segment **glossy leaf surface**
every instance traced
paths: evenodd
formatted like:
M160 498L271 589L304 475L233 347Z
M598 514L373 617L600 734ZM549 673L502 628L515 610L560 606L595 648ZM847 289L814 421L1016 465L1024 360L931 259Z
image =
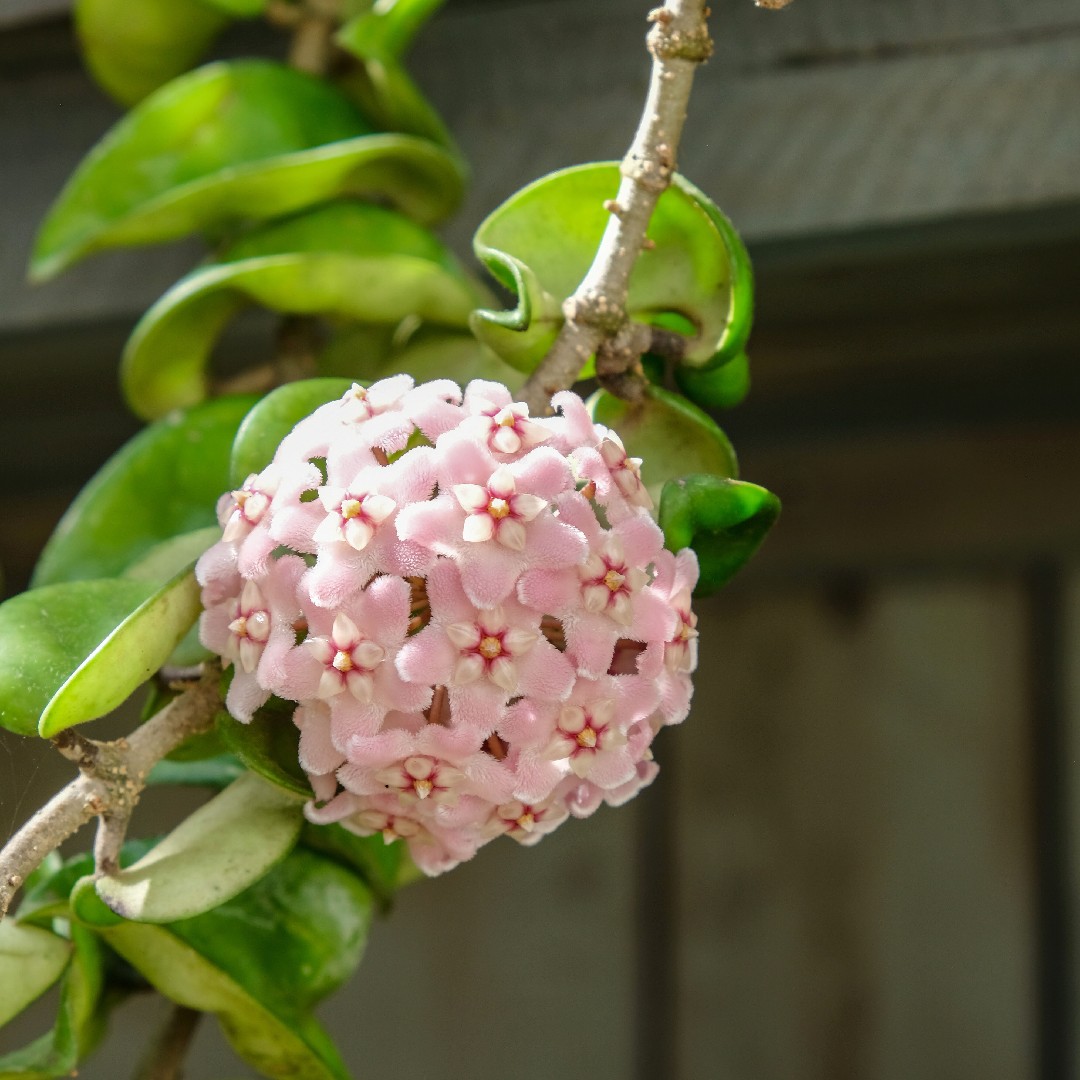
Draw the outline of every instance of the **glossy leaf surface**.
M407 877L410 862L404 842L395 841L388 844L381 835L361 837L336 824L320 825L305 823L301 838L302 845L324 854L356 871L368 885L384 910L388 909L399 886L404 883L403 877Z
M110 459L81 492L61 520L34 570L35 586L86 578L118 575L165 540L216 524L215 502L228 487L228 464L233 440L241 421L256 399L251 396L220 397L185 412L170 415L137 435Z
M253 303L292 314L323 315L393 325L408 317L463 329L483 293L466 277L443 246L423 229L399 214L377 207L341 202L255 233L226 253L223 264L198 268L175 285L143 317L129 341L123 358L122 383L131 406L146 418L201 400L208 392L208 363L212 348L231 317Z
M226 713L218 714L217 730L225 746L248 768L266 780L294 796L303 799L310 799L313 793L306 775L299 764L299 732L291 719L295 704L273 698L256 712L248 724L241 723Z
M118 580L96 580L56 584L17 595L0 605L0 726L21 735L37 735L39 720L52 698L80 665L104 640L157 590L146 582Z
M163 923L188 918L214 908L251 886L287 855L297 840L303 820L298 799L284 795L256 776L247 773L183 821L138 862L116 874L99 877L95 883L96 892L112 911L132 921Z
M704 409L726 409L739 404L746 396L750 388L749 360L745 353L741 353L721 366L705 370L696 369L680 365L675 368L674 375L677 386L693 403Z
M517 295L517 307L509 312L478 311L472 325L477 336L520 370L531 370L549 348L562 323L561 302L575 290L591 264L609 215L603 204L616 195L619 181L618 164L602 163L575 167L544 177L515 194L481 224L474 239L476 254L498 280ZM667 325L675 317L693 329L683 363L697 367L718 366L739 352L745 343L752 306L752 285L746 252L728 220L698 189L678 175L659 200L647 234L653 246L641 252L631 277L627 309L633 319Z
M644 402L632 404L601 390L589 399L588 405L596 421L614 429L620 435L629 454L642 459L641 476L655 502L659 501L661 487L667 480L692 472L709 473L721 476L736 476L738 469L735 453L727 437L709 416L678 395L650 386Z
M131 106L195 64L230 20L223 11L198 0L98 0L76 0L73 13L85 63L98 84L122 105Z
M62 980L57 1021L51 1030L24 1048L0 1057L0 1080L51 1080L56 1077L72 1075L77 1065L96 1044L102 1032L102 1015L100 1004L103 986L103 949L92 933L77 925L70 927L71 939L71 958Z
M0 1027L20 1013L58 980L70 961L71 943L46 929L21 924L12 919L6 919L0 923L0 970L4 973L0 983Z
M718 476L688 475L665 484L659 506L659 522L665 534L665 545L674 552L690 546L698 556L701 574L695 595L706 596L723 586L755 552L780 513L780 503L776 496L757 485Z
M131 613L84 659L51 699L41 716L38 729L42 737L51 737L72 726L102 717L118 706L136 689L161 667L197 619L201 610L200 590L190 567L157 590Z
M196 232L218 235L243 223L271 219L341 195L370 195L388 199L424 223L438 220L456 206L463 185L460 162L429 141L399 134L377 134L342 94L324 82L267 60L214 63L170 82L142 102L113 128L80 165L52 208L38 236L30 266L34 278L49 278L76 260L96 250L172 240Z
M272 391L253 406L238 430L232 447L230 467L231 484L239 488L251 474L261 472L271 462L280 443L294 426L320 406L343 396L351 388L352 380L339 378L318 378L288 383Z
M297 850L249 889L205 914L165 926L119 920L100 900L89 880L80 883L73 897L76 915L95 927L109 945L132 964L163 994L179 1004L217 1014L227 1038L240 1056L263 1075L282 1080L348 1080L348 1073L328 1038L307 1010L314 1002L337 987L359 963L370 922L371 902L369 891L350 872L310 852Z

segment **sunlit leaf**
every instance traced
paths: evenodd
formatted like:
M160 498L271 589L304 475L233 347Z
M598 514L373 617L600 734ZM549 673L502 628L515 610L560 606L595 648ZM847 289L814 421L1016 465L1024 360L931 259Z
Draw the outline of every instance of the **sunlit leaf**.
M588 405L596 421L614 429L621 437L629 454L642 459L641 473L643 481L657 503L665 481L690 472L710 473L720 476L737 476L737 459L729 440L710 417L685 399L654 386L649 386L646 398L640 403L632 404L601 390L589 399Z
M444 247L424 229L393 211L357 203L336 203L250 235L224 255L224 263L197 268L171 289L144 315L128 344L123 358L122 383L131 406L144 417L158 416L174 407L198 402L208 394L208 361L214 345L228 321L243 308L257 304L287 313L330 316L393 325L407 317L463 329L484 292L462 272Z
M244 18L256 16L266 8L268 0L201 0L207 5L236 18Z
M303 821L299 801L249 773L244 775L186 819L136 863L114 875L101 876L94 882L98 894L111 910L126 919L143 922L162 923L187 918L215 908L259 880L293 848Z
M563 322L561 304L578 286L592 261L610 214L603 204L617 195L620 168L613 162L574 167L545 177L516 193L481 224L473 241L476 252L495 277L516 295L517 307L510 311L477 311L472 327L478 337L520 370L531 370L546 353ZM697 367L719 366L738 353L746 342L752 305L752 284L746 252L730 223L701 192L679 175L659 198L647 235L652 244L641 253L631 276L627 310L636 320L668 326L675 317L690 329L683 363Z
M20 735L37 735L39 719L54 695L86 658L156 591L151 583L122 580L92 580L51 585L17 595L0 605L0 725Z
M162 242L200 231L217 236L241 224L280 216L341 195L368 195L388 199L422 222L436 221L452 210L460 198L463 180L460 162L430 141L399 134L372 134L370 125L341 93L325 82L268 60L213 63L170 82L138 105L110 131L81 164L53 206L36 240L30 273L37 279L49 278L79 258L102 248Z
M71 941L68 945L71 958L61 983L59 1007L56 1023L51 1030L24 1048L0 1057L0 1080L51 1080L56 1077L73 1075L77 1065L96 1045L103 1031L103 1011L100 1005L103 986L103 950L92 933L77 925L71 925ZM8 969L5 964L4 973L8 978Z
M694 595L706 596L714 592L727 582L755 552L780 513L780 503L775 495L756 485L719 476L703 475L688 475L665 484L660 502L659 521L665 535L665 545L674 552L690 546L697 553L702 575Z
M155 582L167 581L193 562L221 537L220 526L214 525L173 536L157 544L125 569L122 576L131 579Z
M270 463L278 446L294 426L320 406L343 396L351 388L352 380L339 378L318 378L289 383L275 389L260 400L248 413L236 434L232 449L230 469L231 483L236 486L242 485L249 475L260 472Z
M156 591L124 619L79 665L51 699L40 718L39 733L44 737L52 737L66 728L104 716L118 706L165 662L198 617L201 610L200 591L192 570L188 568Z
M740 353L731 360L719 367L702 370L681 365L675 366L674 377L679 389L694 403L704 409L724 409L739 404L746 396L750 387L749 361L745 353Z
M232 443L239 424L256 399L251 396L220 397L185 412L170 415L133 438L110 459L80 493L58 525L34 571L35 586L71 580L118 575L160 543L177 536L216 524L215 502L228 487L228 464Z
M444 4L446 0L381 0L377 4L348 22L336 36L339 44L360 56L403 57L420 29Z
M299 732L292 720L295 704L273 699L257 711L249 723L241 723L226 713L220 713L217 720L217 730L224 744L245 766L265 779L295 796L305 799L311 798L313 793L306 775L299 764Z
M11 919L0 922L0 969L3 973L0 983L0 1026L4 1025L21 1012L58 980L69 962L71 951L70 942L45 929L19 923Z
M96 0L76 0L73 14L85 61L97 83L122 105L131 106L196 63L229 21L224 12L198 0Z
M298 849L249 889L203 915L166 925L122 921L101 902L88 878L73 893L74 911L167 997L182 1005L217 1014L227 1038L241 1057L263 1075L282 1080L348 1080L348 1073L328 1038L308 1011L311 1005L341 984L360 962L371 917L371 895L354 874L313 853Z

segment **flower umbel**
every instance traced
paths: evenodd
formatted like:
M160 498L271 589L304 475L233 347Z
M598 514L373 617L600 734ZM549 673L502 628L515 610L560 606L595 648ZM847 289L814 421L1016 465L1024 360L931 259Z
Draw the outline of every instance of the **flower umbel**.
M244 722L272 694L295 703L301 762L316 792L306 811L313 822L337 821L356 833L406 842L416 863L429 874L442 873L502 834L532 845L570 816L586 816L604 802L618 805L651 781L657 770L649 747L657 730L686 716L698 632L689 599L698 574L693 552L664 552L639 469L614 432L592 422L578 397L562 393L552 418L532 418L502 385L474 380L463 393L447 380L421 385L400 376L367 387L356 386L297 425L267 468L221 500L222 540L203 556L197 568L204 599L202 641L236 668L227 706Z

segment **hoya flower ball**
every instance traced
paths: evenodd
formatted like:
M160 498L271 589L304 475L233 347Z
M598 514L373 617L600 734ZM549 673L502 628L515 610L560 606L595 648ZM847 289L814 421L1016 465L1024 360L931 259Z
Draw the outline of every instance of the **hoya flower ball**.
M448 380L416 385L403 375L350 391L305 419L284 439L269 466L219 501L222 539L201 557L196 570L203 592L202 641L235 668L225 704L244 723L273 695L294 703L301 762L315 792L305 811L315 823L338 822L358 834L405 840L416 864L431 875L451 868L500 835L532 845L571 815L587 817L603 802L620 805L653 779L657 770L649 748L658 729L686 718L696 663L696 629L689 600L699 572L693 551L666 552L636 460L628 457L616 433L592 422L579 396L567 391L553 397L554 417L532 418L501 384L474 380L464 391Z

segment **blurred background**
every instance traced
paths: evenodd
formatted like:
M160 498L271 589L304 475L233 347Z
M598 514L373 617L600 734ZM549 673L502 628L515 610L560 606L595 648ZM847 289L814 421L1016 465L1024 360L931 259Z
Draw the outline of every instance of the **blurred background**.
M568 826L530 852L502 840L450 876L406 889L392 918L376 926L361 973L323 1012L356 1076L386 1080L1040 1080L1080 1076L1077 1042L1080 892L1080 3L1076 0L797 0L783 13L761 12L748 0L715 0L716 55L699 76L680 168L726 210L747 239L759 279L749 402L720 419L740 451L744 476L779 493L785 514L755 561L720 598L701 605L702 660L691 721L659 739L660 780L632 805ZM24 588L35 555L73 493L136 428L114 385L118 354L138 315L200 257L195 244L98 256L38 289L22 280L34 228L73 167L120 113L82 72L64 0L0 0L0 555L8 593ZM556 167L622 154L635 126L648 76L641 0L451 0L416 46L411 67L458 137L476 173L466 204L445 235L464 259L477 222L520 185ZM44 749L6 736L0 746L0 834L7 835L67 777L70 766ZM134 1024L143 1032L159 1006L135 1000L82 1077L102 1080L130 1073ZM210 1023L203 1027L188 1076L195 1080L245 1076ZM249 29L222 41L221 53L282 53L279 37ZM176 808L157 790L136 827L151 834ZM237 354L260 347L264 328L253 322L228 339Z

